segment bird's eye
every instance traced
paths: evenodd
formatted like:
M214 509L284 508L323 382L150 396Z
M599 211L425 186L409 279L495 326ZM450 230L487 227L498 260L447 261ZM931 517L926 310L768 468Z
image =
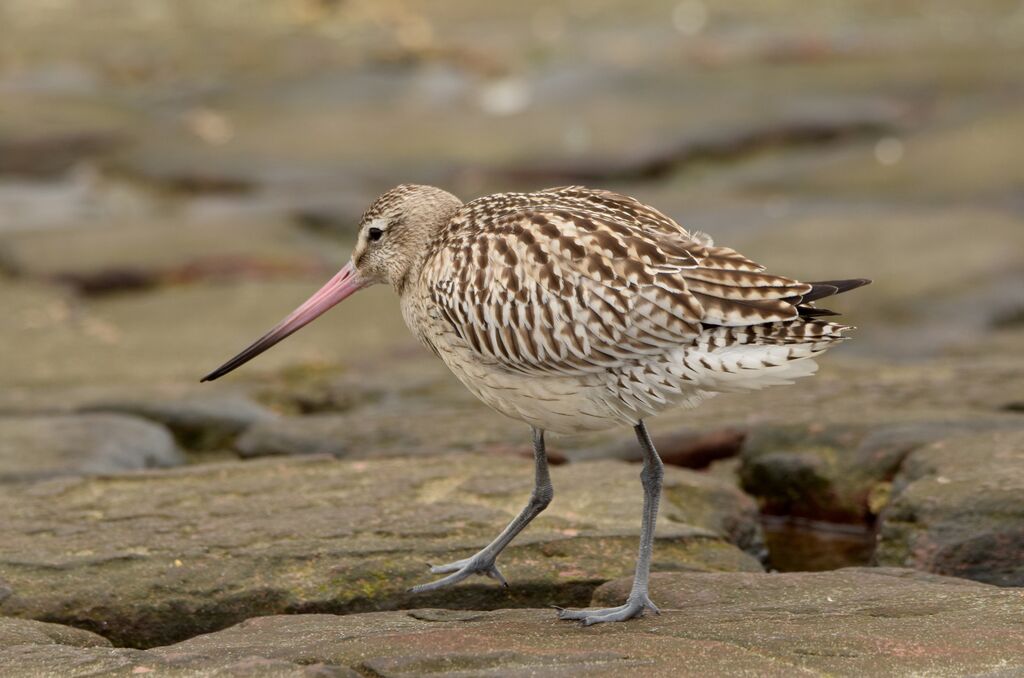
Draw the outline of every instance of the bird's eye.
M368 229L367 236L370 241L376 241L380 240L384 233L382 229L376 227Z

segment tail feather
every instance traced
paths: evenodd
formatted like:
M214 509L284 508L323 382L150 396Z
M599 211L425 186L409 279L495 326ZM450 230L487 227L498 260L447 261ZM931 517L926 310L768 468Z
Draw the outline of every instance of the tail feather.
M860 278L862 279L854 279L812 282L807 284L811 286L810 291L802 295L790 297L783 300L795 306L800 316L807 318L826 316L834 316L839 314L828 309L816 308L813 304L816 300L840 294L860 287L869 284L872 280Z
M872 281L868 279L849 279L847 280L823 281L807 283L812 286L811 291L799 297L793 297L796 304L803 304L827 297L843 293L869 284Z
M838 316L842 314L828 309L809 306L798 306L797 309L800 316L804 318L813 318L829 316Z

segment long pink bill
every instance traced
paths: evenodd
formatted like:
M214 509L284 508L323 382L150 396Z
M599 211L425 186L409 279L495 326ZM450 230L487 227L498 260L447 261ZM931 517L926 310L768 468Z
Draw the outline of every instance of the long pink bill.
M352 294L367 285L355 269L353 264L350 262L318 291L277 325L234 357L212 372L202 378L202 382L211 381L223 376L244 364L303 327Z

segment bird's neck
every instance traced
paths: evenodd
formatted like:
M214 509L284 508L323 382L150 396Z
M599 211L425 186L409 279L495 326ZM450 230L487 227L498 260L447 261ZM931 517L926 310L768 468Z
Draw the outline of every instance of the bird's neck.
M392 281L392 285L398 295L403 298L415 288L421 272L426 261L427 250L429 249L428 243L424 243L413 257L401 277Z
M439 204L432 212L429 219L423 220L421 228L417 229L415 239L408 251L411 253L403 274L392 281L392 285L400 297L406 295L416 287L421 273L429 258L435 250L435 241L441 236L451 220L458 212L462 205L461 201L449 194L452 200Z

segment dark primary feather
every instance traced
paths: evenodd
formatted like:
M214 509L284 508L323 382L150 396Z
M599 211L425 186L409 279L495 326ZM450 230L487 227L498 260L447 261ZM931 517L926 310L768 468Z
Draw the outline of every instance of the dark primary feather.
M842 314L829 309L813 307L814 306L797 306L797 310L800 316L804 318L810 318L830 316L838 316Z
M860 278L862 279L855 279L813 282L807 283L812 286L811 291L803 295L796 303L804 304L819 299L843 293L869 284L872 280Z
M798 297L792 297L785 300L796 306L801 317L839 316L839 313L826 309L813 307L812 302L817 300L846 292L870 284L870 279L855 279L811 282L811 291Z

